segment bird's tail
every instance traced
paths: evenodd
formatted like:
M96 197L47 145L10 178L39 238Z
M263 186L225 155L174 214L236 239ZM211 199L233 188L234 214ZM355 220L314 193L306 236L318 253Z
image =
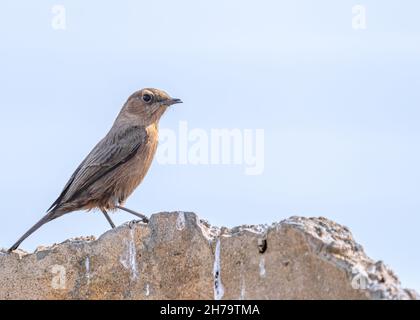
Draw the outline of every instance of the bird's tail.
M12 251L17 249L22 242L34 232L38 229L43 225L48 222L56 218L58 216L56 216L54 211L53 211L51 212L50 212L43 217L33 226L10 248L9 248L8 252L12 252Z

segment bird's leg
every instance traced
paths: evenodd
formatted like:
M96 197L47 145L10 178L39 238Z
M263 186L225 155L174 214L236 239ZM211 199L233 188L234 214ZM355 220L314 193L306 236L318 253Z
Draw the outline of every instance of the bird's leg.
M136 216L142 219L143 221L144 222L146 223L150 220L144 215L127 208L117 205L116 208L123 210Z
M115 224L113 222L105 209L101 209L102 212L109 223L113 229L115 228Z

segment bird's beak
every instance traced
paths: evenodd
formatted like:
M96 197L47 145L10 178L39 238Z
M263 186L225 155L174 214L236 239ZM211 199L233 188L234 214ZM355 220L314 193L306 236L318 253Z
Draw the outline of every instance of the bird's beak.
M181 99L173 98L171 98L167 100L166 99L165 103L168 107L169 106L174 104L183 103Z

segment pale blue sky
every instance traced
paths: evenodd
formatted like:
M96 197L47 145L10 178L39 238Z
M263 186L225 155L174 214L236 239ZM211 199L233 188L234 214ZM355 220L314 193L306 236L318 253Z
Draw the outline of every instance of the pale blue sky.
M405 286L420 289L420 240L418 234L420 223L420 150L419 104L420 98L420 2L412 0L392 1L308 0L278 1L119 1L112 4L101 1L18 1L1 1L0 8L0 93L1 175L0 246L8 247L41 217L59 193L72 172L97 141L106 133L128 95L141 87L158 87L183 100L185 104L174 107L161 121L161 127L177 129L180 120L188 121L189 126L206 129L216 128L265 129L265 172L258 176L246 176L242 166L153 165L144 182L127 202L127 206L146 213L180 210L193 211L213 224L232 226L245 223L270 223L293 215L324 216L350 227L356 239L373 259L382 259L396 271ZM37 245L62 241L70 237L103 233L109 227L101 214L73 213L49 223L23 243L22 249L33 250ZM367 30L352 30L352 7L355 3L367 6ZM54 30L51 26L53 4L63 4L66 9L66 30ZM112 217L119 224L131 219L131 215L121 212Z

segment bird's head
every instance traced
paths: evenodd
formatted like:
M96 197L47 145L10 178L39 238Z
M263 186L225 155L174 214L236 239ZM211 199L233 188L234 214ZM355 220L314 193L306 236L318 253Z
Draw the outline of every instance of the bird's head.
M134 92L128 99L123 109L132 117L135 116L141 122L145 125L148 125L157 122L169 106L175 104L183 102L179 99L170 97L165 91L153 88L147 88Z

